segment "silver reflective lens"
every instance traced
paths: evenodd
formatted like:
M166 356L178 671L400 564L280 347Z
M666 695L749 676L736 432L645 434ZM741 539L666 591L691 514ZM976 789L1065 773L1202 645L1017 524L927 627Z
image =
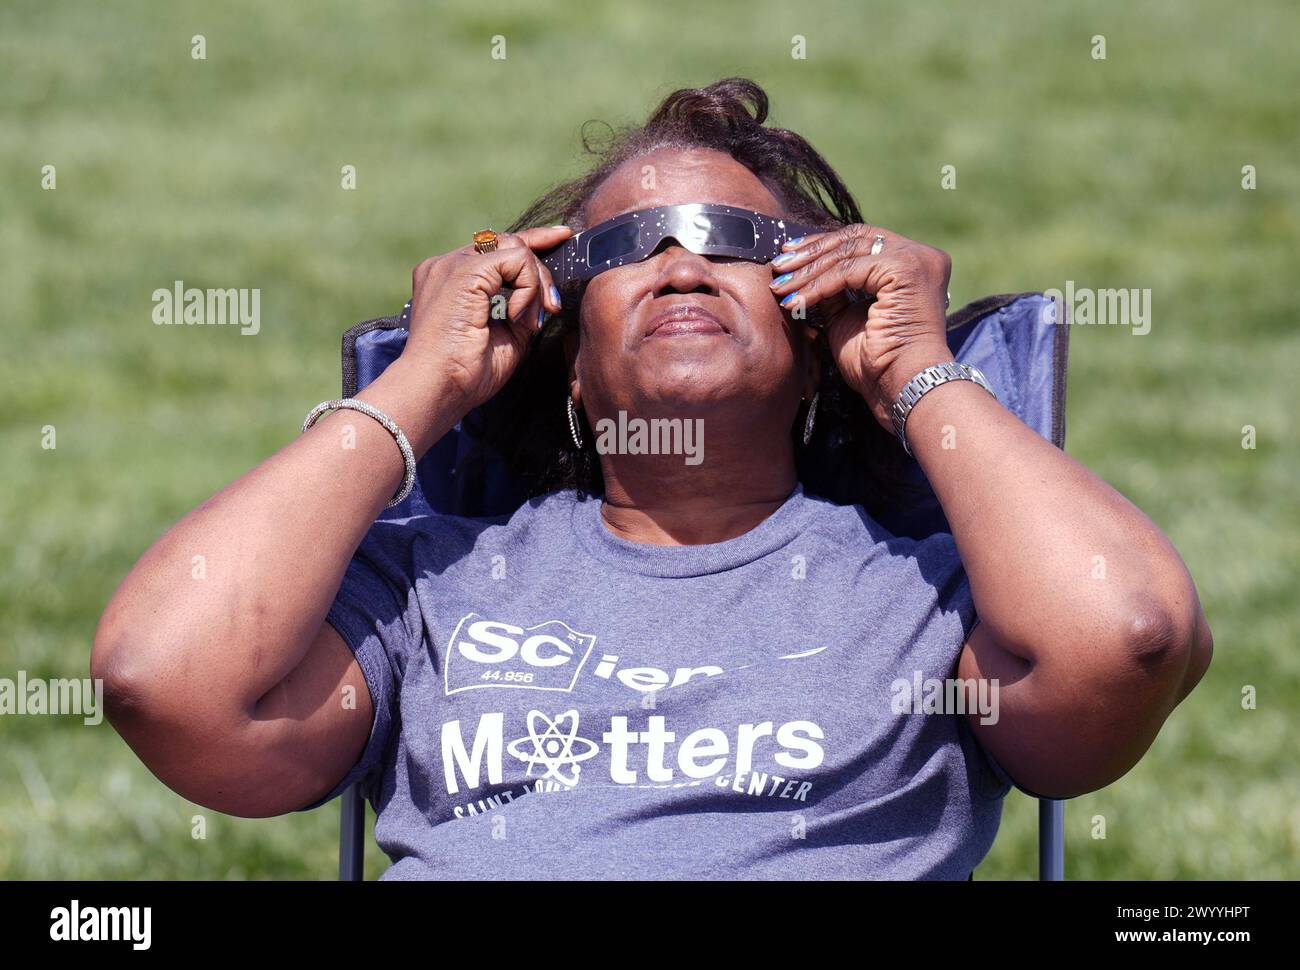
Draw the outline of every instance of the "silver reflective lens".
M688 203L655 207L622 214L575 235L553 250L539 254L559 286L573 279L587 280L607 270L651 257L665 239L672 238L685 248L698 254L730 256L765 263L781 253L781 246L787 239L817 231L815 227L792 223L754 211L722 204Z

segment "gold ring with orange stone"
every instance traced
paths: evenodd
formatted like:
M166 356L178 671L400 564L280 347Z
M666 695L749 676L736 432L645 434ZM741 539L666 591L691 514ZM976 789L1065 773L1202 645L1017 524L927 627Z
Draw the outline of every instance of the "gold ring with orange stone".
M497 250L497 234L491 229L484 229L475 232L473 235L473 242L476 253L488 253Z

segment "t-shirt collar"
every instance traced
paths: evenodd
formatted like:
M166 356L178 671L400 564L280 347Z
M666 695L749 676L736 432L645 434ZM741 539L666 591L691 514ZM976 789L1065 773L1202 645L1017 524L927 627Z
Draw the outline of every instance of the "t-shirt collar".
M742 566L785 546L800 533L811 502L804 494L801 482L796 484L794 490L776 510L751 530L739 536L722 542L690 545L661 545L634 542L616 535L606 525L601 514L602 498L594 496L574 501L572 512L574 533L586 551L599 560L635 573L668 578L679 578L712 574Z

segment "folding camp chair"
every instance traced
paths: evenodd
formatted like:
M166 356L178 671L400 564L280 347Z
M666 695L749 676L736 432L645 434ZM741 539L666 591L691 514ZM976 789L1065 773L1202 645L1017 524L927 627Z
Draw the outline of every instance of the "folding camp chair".
M990 296L967 305L948 316L948 344L956 359L981 369L1000 401L1032 428L1061 448L1064 444L1068 325L1057 325L1052 304L1041 292ZM502 515L513 511L525 500L503 463L487 459L468 469L460 460L469 453L480 414L472 413L429 450L418 465L416 487L402 503L381 513L380 518L402 518L434 512L473 516ZM343 337L343 397L351 397L375 379L401 352L408 334L399 315L368 320L347 330ZM920 538L949 528L938 501L917 467L913 468L919 499L878 518L893 533ZM363 879L365 803L358 784L343 793L340 846L340 880ZM1039 797L1039 879L1064 880L1064 801Z

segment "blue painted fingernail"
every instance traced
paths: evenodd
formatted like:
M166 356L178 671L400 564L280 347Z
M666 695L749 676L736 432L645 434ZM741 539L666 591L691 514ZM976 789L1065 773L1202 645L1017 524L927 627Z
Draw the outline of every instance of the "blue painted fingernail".
M780 301L780 305L783 307L787 306L789 303L795 299L799 292L797 289Z
M560 293L557 287L551 284L550 291L553 302L558 306L562 305Z
M780 276L779 276L772 281L770 285L773 288L778 287L792 278L793 273L786 273Z
M537 323L537 326L539 329L543 327L546 317L546 312L543 307L539 312Z
M780 266L788 262L796 256L796 253L791 252L779 255L772 260L772 265L776 266Z
M788 245L796 245L800 243L805 238L802 235L786 241Z

